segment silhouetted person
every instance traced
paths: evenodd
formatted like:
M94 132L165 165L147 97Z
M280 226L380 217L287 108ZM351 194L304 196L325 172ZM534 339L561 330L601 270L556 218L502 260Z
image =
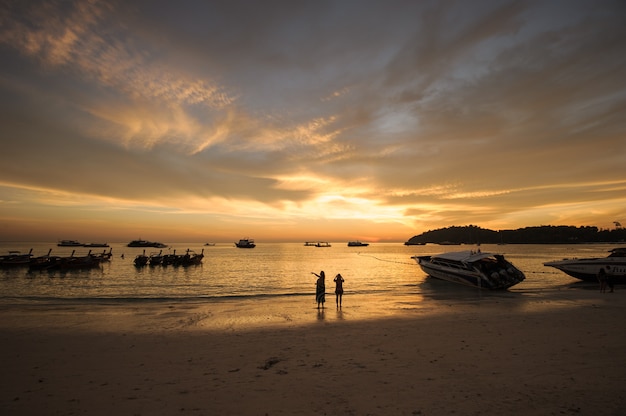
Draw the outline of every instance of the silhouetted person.
M605 271L604 268L601 268L598 274L598 280L600 284L600 292L604 292L606 291L607 283L607 276Z
M341 307L342 301L343 290L343 286L344 278L340 275L342 274L337 274L335 278L334 279L336 286L335 290L337 307Z
M614 292L614 283L613 274L610 268L610 266L607 266L608 272L606 275L606 283L611 292Z
M313 272L311 273L318 277L316 284L316 299L318 306L318 310L320 307L320 303L324 308L325 298L325 272L321 271L319 275Z

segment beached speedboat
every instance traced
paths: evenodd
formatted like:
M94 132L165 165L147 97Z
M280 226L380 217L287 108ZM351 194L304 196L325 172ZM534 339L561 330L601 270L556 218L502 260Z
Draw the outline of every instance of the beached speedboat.
M419 264L423 271L432 277L473 287L491 289L506 289L521 282L525 279L525 275L511 263L505 259L503 255L476 251L460 251L456 252L449 252L436 255L413 256L412 258Z
M601 269L617 283L620 282L626 283L626 247L611 249L610 253L607 257L591 258L574 258L545 262L544 266L552 267L562 271L572 277L587 281L597 281L597 277Z
M254 248L256 245L252 239L240 239L239 242L235 243L236 247L241 248Z
M369 246L369 243L366 243L358 241L351 241L346 244L350 247L362 247Z

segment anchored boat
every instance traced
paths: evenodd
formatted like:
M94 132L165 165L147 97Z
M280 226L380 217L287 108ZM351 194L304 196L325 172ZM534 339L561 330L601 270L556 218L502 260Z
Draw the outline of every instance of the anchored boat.
M256 245L252 239L240 239L239 242L235 243L236 247L241 248L254 248Z
M162 248L166 248L167 246L168 245L159 242L155 242L144 240L138 239L140 240L134 240L128 243L127 247L143 247Z
M615 282L626 282L626 247L611 249L607 257L583 258L574 258L545 262L543 266L553 267L575 278L586 281L597 281L597 277L601 269L604 269L605 273L613 278Z
M524 273L517 268L500 254L485 253L478 251L459 251L457 252L449 252L436 255L413 256L412 258L417 262L424 272L433 277L451 282L479 288L494 289L506 289L519 283L525 279Z
M362 247L369 246L369 243L367 243L359 241L351 241L346 244L350 247Z

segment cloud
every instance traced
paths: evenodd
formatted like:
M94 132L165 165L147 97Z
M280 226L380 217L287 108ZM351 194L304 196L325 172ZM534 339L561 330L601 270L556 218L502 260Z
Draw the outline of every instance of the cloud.
M10 188L57 192L85 207L84 200L169 212L246 216L242 206L252 206L262 218L381 218L405 226L464 221L468 217L501 224L529 218L563 218L548 212L572 207L573 218L582 218L580 206L600 207L607 200L607 213L621 214L609 189L622 190L626 99L623 4L613 1L538 2L534 1L426 2L182 2L174 7L168 2L61 2L44 0L35 2L8 1L0 13L0 53L5 64L0 74L4 153L0 155L0 181Z

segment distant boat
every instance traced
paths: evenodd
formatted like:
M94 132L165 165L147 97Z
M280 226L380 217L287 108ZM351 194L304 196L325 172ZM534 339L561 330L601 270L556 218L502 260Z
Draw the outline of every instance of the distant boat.
M91 254L91 257L92 256L99 259L100 261L101 262L108 261L111 259L112 255L112 248L110 248L108 254L105 249L102 253L96 254ZM90 252L91 253L91 249Z
M105 247L103 248L109 247L109 244L107 243L87 243L82 245L85 247L97 247L95 248L101 247Z
M81 247L84 245L83 244L76 240L60 240L57 245L57 246L72 247Z
M175 249L172 254L163 255L161 264L164 266L183 266L183 267L201 264L204 257L204 248L199 254L193 251L194 250L187 249L185 254L177 254Z
M28 266L30 263L32 255L32 247L28 254L23 254L19 251L9 251L8 255L4 255L0 256L0 266L5 267Z
M315 245L315 247L331 247L331 244L328 242L317 242Z
M164 266L177 265L179 260L181 256L176 254L176 250L172 250L174 251L170 254L167 254L163 255L161 264Z
M305 241L304 246L314 246L318 243L316 242L306 242Z
M181 264L183 266L188 266L201 264L202 260L204 257L204 248L199 254L193 251L194 250L187 249L186 253L183 257L182 255Z
M168 246L164 244L159 242L154 242L138 239L140 240L134 240L128 243L127 247L147 247L160 248L164 248Z
M142 267L147 265L150 259L145 253L145 250L143 250L143 253L136 256L133 262L136 267Z
M203 245L208 246L214 246L217 244L213 242L208 242Z
M239 242L235 243L236 247L241 248L254 248L256 245L253 239L240 239Z
M403 244L407 246L416 245L426 245L426 243L424 242L415 242L407 241Z
M157 253L151 253L150 255L147 263L151 266L153 266L162 265L164 256L162 254L162 250L161 250Z
M45 270L52 269L58 266L60 262L61 257L57 256L51 256L52 249L50 249L46 255L35 257L30 260L29 266L29 270Z
M544 266L552 267L558 269L575 278L586 281L597 281L600 270L604 269L607 275L612 277L615 281L621 283L626 281L626 247L611 249L610 253L607 257L595 258L577 258L567 259L545 262Z
M365 243L358 241L351 241L346 244L350 247L360 247L369 246L369 243Z
M63 270L72 269L85 269L92 268L100 266L103 256L91 254L91 249L86 256L74 257L75 251L72 251L71 255L67 257L59 257L55 263L55 268L59 268Z
M521 282L525 279L524 274L511 263L505 259L503 255L471 251L460 251L456 252L449 252L436 255L412 256L426 274L435 278L478 288L493 289L506 289Z

